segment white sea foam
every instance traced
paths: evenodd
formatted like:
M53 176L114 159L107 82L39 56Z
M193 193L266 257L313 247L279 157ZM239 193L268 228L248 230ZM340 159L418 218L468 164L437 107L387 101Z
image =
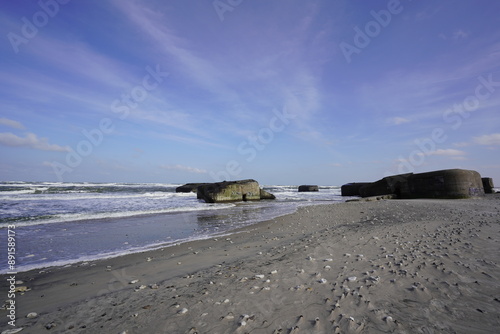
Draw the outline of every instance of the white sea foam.
M56 200L63 201L81 200L94 199L121 199L134 198L153 197L158 198L189 197L193 197L192 193L151 192L149 193L135 193L123 194L119 193L115 194L111 193L93 193L74 191L69 191L63 194L60 193L56 194L35 194L34 196L32 191L20 191L18 192L9 192L9 195L4 195L0 194L0 199L8 201L52 201ZM18 195L21 194L25 196L10 196L13 195Z
M16 227L41 225L48 224L71 222L87 220L96 220L116 218L122 218L138 216L159 214L174 213L195 211L216 210L220 210L230 208L235 206L235 204L231 204L203 205L201 202L199 206L183 207L175 207L162 209L150 210L127 211L115 212L89 213L64 214L60 215L56 215L49 218L36 220L20 221L15 222ZM0 223L0 228L6 228L10 223Z

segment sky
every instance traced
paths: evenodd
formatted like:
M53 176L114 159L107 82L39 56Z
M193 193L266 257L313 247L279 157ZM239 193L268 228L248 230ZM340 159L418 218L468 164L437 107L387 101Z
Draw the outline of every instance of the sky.
M168 183L211 182L252 178L263 184L301 184L340 185L350 182L372 181L395 174L455 168L472 169L500 184L500 2L495 0L473 1L362 0L316 1L209 0L199 1L69 0L1 1L0 14L0 181L99 182L153 182Z

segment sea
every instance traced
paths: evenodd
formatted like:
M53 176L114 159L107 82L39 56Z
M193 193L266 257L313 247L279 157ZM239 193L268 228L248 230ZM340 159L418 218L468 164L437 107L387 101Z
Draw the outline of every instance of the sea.
M207 203L197 198L195 193L176 193L175 189L181 184L145 183L74 183L52 182L0 182L0 243L3 249L0 253L0 273L19 272L55 266L63 266L80 262L108 258L167 247L185 242L229 235L239 228L292 213L302 206L344 202L347 198L341 196L340 186L320 186L318 192L298 192L298 186L282 185L260 186L265 190L275 195L277 200L228 203ZM7 245L13 250L14 267L9 267Z

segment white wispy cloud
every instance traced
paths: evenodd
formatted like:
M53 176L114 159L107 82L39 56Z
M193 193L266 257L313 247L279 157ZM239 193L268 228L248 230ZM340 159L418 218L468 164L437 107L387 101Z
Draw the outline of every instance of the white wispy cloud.
M460 150L454 149L438 149L428 153L428 155L443 156L462 156L466 155L466 152Z
M27 133L25 137L21 137L11 133L0 133L0 144L3 145L13 147L26 147L39 150L48 151L68 152L71 149L67 146L64 147L56 144L49 144L48 139L43 137L39 138L36 134L31 133Z
M185 45L189 44L171 32L165 22L165 18L152 10L135 4L130 2L127 3L115 1L116 7L124 13L146 36L154 42L157 48L167 55L173 57L185 74L190 76L194 80L203 87L215 93L234 98L238 98L236 94L224 84L220 77L221 71L214 64L199 56Z
M179 164L175 165L161 165L160 168L168 170L173 170L186 172L200 174L205 174L209 172L205 170L188 166L184 166Z
M130 82L135 79L131 70L131 66L111 58L102 53L95 50L89 45L76 39L74 40L60 40L48 37L39 36L36 40L36 48L31 48L30 52L39 61L43 61L46 65L48 69L54 68L72 75L76 78L90 82L94 85L118 87L127 87Z
M21 123L17 121L6 118L0 118L0 125L4 125L12 128L19 129L25 129L24 125Z
M454 160L467 160L466 156L466 152L460 150L454 149L438 149L433 151L424 153L422 152L419 153L420 156L440 156L447 157Z
M391 71L372 82L367 82L359 87L360 99L373 110L373 101L377 99L381 112L399 112L404 109L413 121L442 119L445 111L457 104L462 105L467 97L475 95L477 86L481 83L478 78L482 75L485 80L492 75L494 83L498 81L497 73L491 74L493 69L498 68L498 56L500 52L500 43L492 44L485 46L478 41L470 39L472 52L456 66L439 63L424 70L411 68ZM479 111L485 108L489 108L497 104L496 97L492 97L486 100L481 100L479 105L474 111Z
M400 125L402 124L411 122L408 118L400 117L395 117L387 119L387 123L394 125Z
M454 31L452 37L454 40L465 39L468 37L469 37L470 33L465 31L461 29Z
M429 20L431 19L442 10L443 6L436 6L435 4L431 4L433 5L418 11L415 15L415 19L416 21Z
M452 144L456 147L467 147L471 145L470 143L466 142L459 142Z
M214 110L208 110L213 127L237 135L242 131L250 131L257 126L268 121L270 107L286 105L294 115L298 115L295 125L307 127L311 117L319 108L321 96L318 86L320 81L315 73L318 69L310 69L311 62L306 59L307 48L305 44L311 37L314 41L321 40L320 34L311 35L311 26L317 11L313 5L302 17L301 23L294 29L293 39L278 39L281 35L275 36L270 31L268 38L276 42L271 44L269 49L262 47L247 55L240 52L235 55L240 62L222 61L220 57L206 54L188 39L182 38L175 32L175 26L168 24L167 13L158 13L142 5L114 1L115 7L121 11L137 31L158 50L157 56L165 61L168 66L175 66L175 72L189 80L195 89L200 89L212 94L211 101L216 101L219 106L216 115ZM194 122L189 122L201 131L205 128ZM235 53L234 47L229 46L228 54ZM248 47L247 43L243 42L241 48ZM238 126L233 125L237 122Z
M444 40L448 40L449 37L455 41L457 41L462 39L466 39L470 36L470 32L467 32L461 29L460 29L453 31L450 35L450 36L442 32L438 35L438 37Z
M473 138L473 142L480 145L500 145L500 133L495 133L493 134L485 135Z

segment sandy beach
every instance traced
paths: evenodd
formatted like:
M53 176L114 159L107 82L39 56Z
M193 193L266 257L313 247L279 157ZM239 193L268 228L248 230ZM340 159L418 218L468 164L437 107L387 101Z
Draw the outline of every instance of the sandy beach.
M394 200L362 201L300 208L296 213L244 228L229 236L187 243L154 251L65 267L36 270L16 275L19 291L16 295L16 328L8 325L7 310L1 309L0 327L2 331L24 328L20 333L322 333L489 333L497 331L500 325L500 194L493 194L479 199L457 200ZM7 277L2 276L2 300L7 299Z

